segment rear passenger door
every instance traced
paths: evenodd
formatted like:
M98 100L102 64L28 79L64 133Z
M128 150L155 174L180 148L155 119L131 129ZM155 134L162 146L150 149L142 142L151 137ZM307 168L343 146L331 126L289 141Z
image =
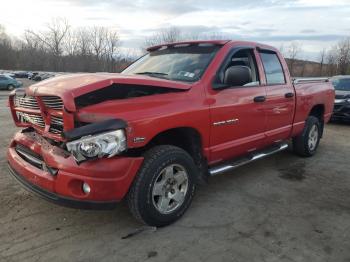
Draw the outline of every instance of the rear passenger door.
M266 128L265 132L267 145L284 140L288 138L292 129L295 106L295 95L294 88L289 79L286 78L286 74L281 62L282 57L280 57L276 52L268 50L261 50L259 51L261 62L262 62L265 74L266 90L265 112L266 120Z

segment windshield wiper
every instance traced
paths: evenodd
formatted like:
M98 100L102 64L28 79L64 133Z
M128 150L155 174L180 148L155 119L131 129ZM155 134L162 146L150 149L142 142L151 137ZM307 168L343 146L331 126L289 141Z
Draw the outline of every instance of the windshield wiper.
M169 75L167 73L157 72L146 71L144 72L139 72L135 74L149 74L164 75Z
M147 75L157 77L158 75L158 77L162 76L166 76L168 75L167 73L155 72L146 71L144 72L139 72L134 74L145 75Z

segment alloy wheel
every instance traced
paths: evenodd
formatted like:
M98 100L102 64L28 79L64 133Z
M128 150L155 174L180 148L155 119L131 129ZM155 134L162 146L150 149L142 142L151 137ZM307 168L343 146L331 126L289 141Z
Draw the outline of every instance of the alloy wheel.
M184 202L188 189L189 182L187 173L186 169L182 166L178 164L171 164L162 170L157 177L154 184L152 192L152 199L154 207L162 214L167 214L171 213L181 206Z

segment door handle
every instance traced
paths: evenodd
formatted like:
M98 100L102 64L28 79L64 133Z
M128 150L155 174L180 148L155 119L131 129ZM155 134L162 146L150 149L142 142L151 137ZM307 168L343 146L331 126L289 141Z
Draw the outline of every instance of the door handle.
M285 98L290 98L294 97L294 93L290 92L291 93L286 93L285 96Z
M258 97L254 97L254 102L265 102L266 100L266 96L256 96Z

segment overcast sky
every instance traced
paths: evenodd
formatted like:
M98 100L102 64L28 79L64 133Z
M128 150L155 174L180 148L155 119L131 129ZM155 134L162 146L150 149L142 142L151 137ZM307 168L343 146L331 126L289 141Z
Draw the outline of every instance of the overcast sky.
M315 59L319 51L333 45L339 40L350 35L350 0L218 0L214 1L206 0L151 0L36 0L1 0L1 9L0 24L4 25L8 33L20 37L26 29L42 29L45 24L55 17L65 17L73 27L98 25L117 28L121 34L122 44L125 48L139 48L143 43L145 38L158 30L172 26L178 27L186 33L201 33L210 34L214 32L226 35L233 39L241 39L257 41L267 43L279 47L283 42L286 46L292 41L299 41L303 46L305 56L310 59Z

